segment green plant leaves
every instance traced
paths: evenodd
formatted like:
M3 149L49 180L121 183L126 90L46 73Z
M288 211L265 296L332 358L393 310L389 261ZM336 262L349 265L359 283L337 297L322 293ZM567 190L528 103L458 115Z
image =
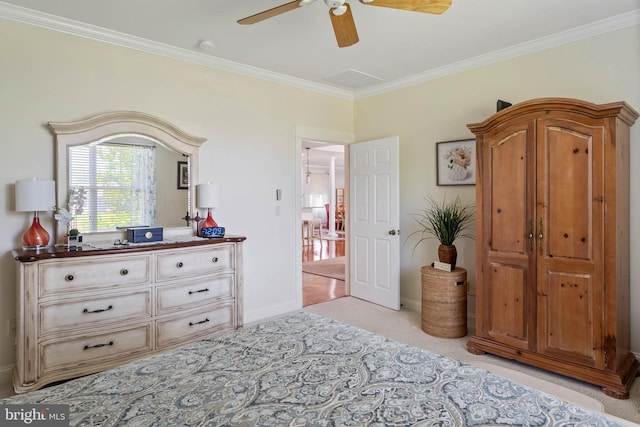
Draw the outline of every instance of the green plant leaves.
M468 233L474 224L475 216L475 206L473 203L463 204L458 197L452 201L446 201L446 196L440 204L433 196L426 197L428 207L416 214L412 214L417 223L423 228L411 234L421 233L421 239L416 243L416 247L421 242L426 239L435 238L443 245L452 245L456 239L465 237L473 239L476 236Z

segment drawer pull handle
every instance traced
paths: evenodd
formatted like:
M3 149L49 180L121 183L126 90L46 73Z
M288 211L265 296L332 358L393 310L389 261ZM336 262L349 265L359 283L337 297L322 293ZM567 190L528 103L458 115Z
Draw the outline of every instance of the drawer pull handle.
M189 322L189 326L193 326L195 325L202 324L206 323L210 321L207 317L206 319L198 322Z
M128 272L129 274L128 269L123 268L120 272L121 275L124 276L128 274Z
M213 263L217 263L219 259L218 257L213 257L212 260Z
M113 309L113 306L111 305L109 305L108 308L104 309L99 309L90 311L86 307L83 311L83 313L99 313L107 311Z
M182 268L184 266L183 262L179 262L176 264L177 268Z
M74 275L70 274L69 274L65 276L65 280L70 282L74 280Z
M196 291L189 291L188 294L191 295L196 293L209 292L209 289L207 288L203 288L205 289L201 289Z
M83 350L87 350L90 349L103 347L108 346L113 346L115 342L111 341L108 343L104 343L93 345L94 346L85 345Z

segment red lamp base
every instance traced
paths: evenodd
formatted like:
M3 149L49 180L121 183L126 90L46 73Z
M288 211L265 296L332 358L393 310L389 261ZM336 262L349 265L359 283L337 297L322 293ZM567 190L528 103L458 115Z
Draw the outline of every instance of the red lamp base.
M204 222L202 223L201 228L205 228L218 227L218 225L211 215L211 210L209 210L208 213L208 215Z
M35 213L32 224L25 232L22 237L23 249L28 250L40 249L48 246L49 241L50 237L49 233L40 225L39 217Z

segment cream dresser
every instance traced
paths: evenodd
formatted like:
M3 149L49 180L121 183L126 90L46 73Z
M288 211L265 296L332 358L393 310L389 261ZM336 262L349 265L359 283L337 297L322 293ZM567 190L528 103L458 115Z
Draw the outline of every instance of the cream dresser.
M179 243L134 245L102 249L86 249L72 252L62 248L52 248L46 251L14 251L18 277L17 305L16 366L13 377L15 392L20 393L40 388L47 384L108 369L132 360L205 338L220 330L240 327L242 322L242 243L246 237L230 236L224 238L208 240L201 239Z

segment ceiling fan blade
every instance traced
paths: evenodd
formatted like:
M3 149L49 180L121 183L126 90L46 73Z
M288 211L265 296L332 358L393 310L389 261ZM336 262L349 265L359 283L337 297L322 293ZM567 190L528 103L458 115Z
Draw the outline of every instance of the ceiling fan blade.
M236 21L240 24L253 24L284 13L295 9L301 7L300 0L296 0L273 8L272 8L251 16Z
M329 13L338 45L340 48L350 46L358 42L359 40L350 6L345 2L346 10L343 14L337 16L333 13L333 9L329 9Z
M452 0L374 0L370 1L364 0L360 0L363 4L412 11L434 14L442 14L451 6Z

